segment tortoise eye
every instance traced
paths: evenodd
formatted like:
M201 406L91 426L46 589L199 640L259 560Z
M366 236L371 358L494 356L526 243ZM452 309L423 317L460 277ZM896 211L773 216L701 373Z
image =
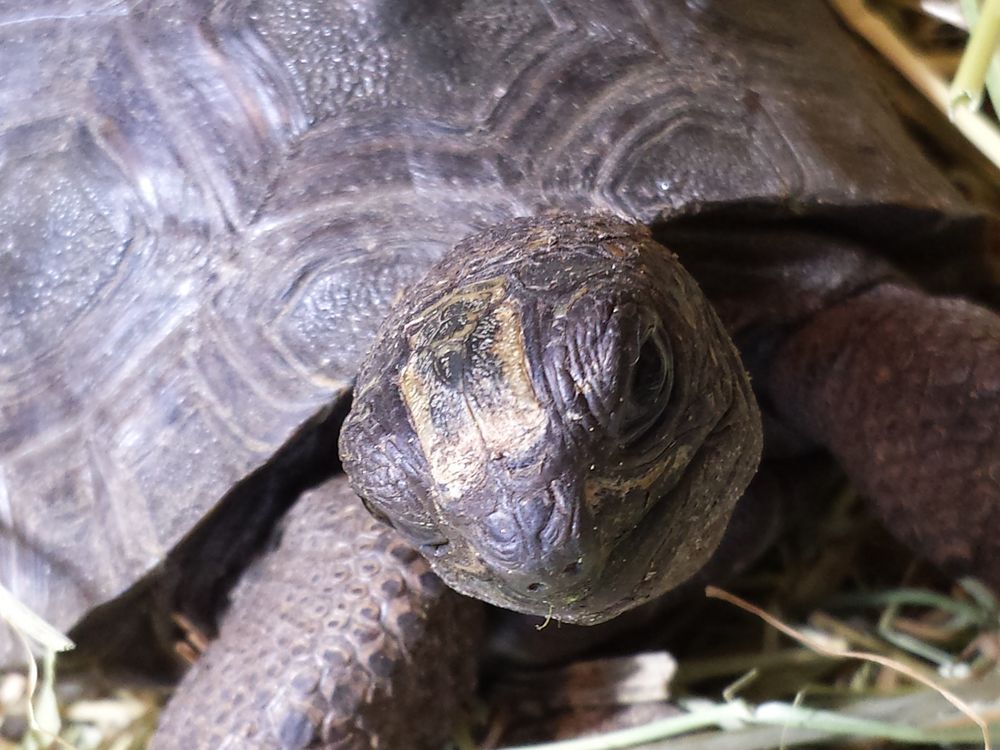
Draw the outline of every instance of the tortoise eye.
M672 375L667 352L661 338L655 330L647 334L640 347L638 355L629 375L628 384L622 404L623 412L620 432L622 443L629 447L642 445L655 433L665 413L672 384Z
M638 403L648 402L656 399L662 391L668 376L668 367L665 354L654 336L650 335L646 338L641 347L638 357L631 374L629 391L632 399Z

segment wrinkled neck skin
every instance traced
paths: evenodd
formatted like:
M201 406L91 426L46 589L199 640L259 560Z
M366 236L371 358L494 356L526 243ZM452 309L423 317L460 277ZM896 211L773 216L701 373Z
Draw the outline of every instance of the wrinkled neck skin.
M504 607L586 625L606 620L678 585L701 568L717 545L734 506L755 471L761 448L760 421L744 368L717 315L673 255L653 240L645 228L608 216L560 215L510 221L464 240L399 301L387 319L359 376L353 409L342 432L341 453L353 486L372 512L389 522L428 557L435 571L456 590Z

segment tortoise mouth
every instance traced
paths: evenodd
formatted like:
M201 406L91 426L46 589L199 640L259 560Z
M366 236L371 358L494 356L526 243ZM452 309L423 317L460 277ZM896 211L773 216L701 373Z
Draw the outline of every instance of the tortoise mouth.
M532 581L519 572L485 562L466 540L457 537L443 544L423 545L421 549L438 575L455 590L501 607L577 625L593 625L605 622L686 582L708 562L721 540L734 502L727 502L722 490L715 499L726 510L698 515L691 507L704 507L705 475L718 471L718 442L723 441L738 405L719 414L683 467L662 477L653 492L657 498L627 530L605 548L610 552L562 574ZM456 565L457 561L474 559L474 569Z
M683 491L675 487L663 492L650 506L636 525L616 542L602 564L588 566L595 574L579 577L579 570L564 570L565 576L532 579L513 573L507 575L472 552L477 564L475 571L451 565L455 560L470 557L469 552L452 555L464 543L459 541L422 545L420 549L437 575L459 592L503 608L577 625L593 625L610 620L681 583L692 575L705 561L690 555L676 568L670 563L679 556L677 546L667 549L663 539L678 505L684 505Z

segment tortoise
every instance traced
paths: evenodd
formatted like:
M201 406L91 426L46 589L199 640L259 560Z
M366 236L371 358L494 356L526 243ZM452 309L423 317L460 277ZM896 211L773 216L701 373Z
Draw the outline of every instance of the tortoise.
M0 581L54 625L108 638L145 585L174 611L203 599L227 608L218 638L182 684L153 745L160 747L432 747L473 681L480 608L442 585L508 608L586 625L608 620L701 575L718 547L748 554L769 515L752 479L761 457L831 453L896 535L945 570L1000 582L1000 548L994 534L1000 489L1000 318L970 300L985 277L988 222L944 180L887 109L860 54L819 0L769 3L655 0L599 6L579 0L430 2L50 0L0 11L0 301L0 540ZM740 516L752 521L733 546L727 525L741 497Z

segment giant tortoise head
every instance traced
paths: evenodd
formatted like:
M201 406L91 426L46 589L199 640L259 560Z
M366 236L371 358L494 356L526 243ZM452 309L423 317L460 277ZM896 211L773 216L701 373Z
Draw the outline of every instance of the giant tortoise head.
M358 379L354 405L342 434L341 448L353 485L371 510L426 553L435 571L453 588L502 606L577 623L597 623L670 589L700 569L717 545L735 503L756 468L761 448L760 421L747 377L734 346L690 275L643 227L611 217L556 215L501 224L465 240L396 303Z

